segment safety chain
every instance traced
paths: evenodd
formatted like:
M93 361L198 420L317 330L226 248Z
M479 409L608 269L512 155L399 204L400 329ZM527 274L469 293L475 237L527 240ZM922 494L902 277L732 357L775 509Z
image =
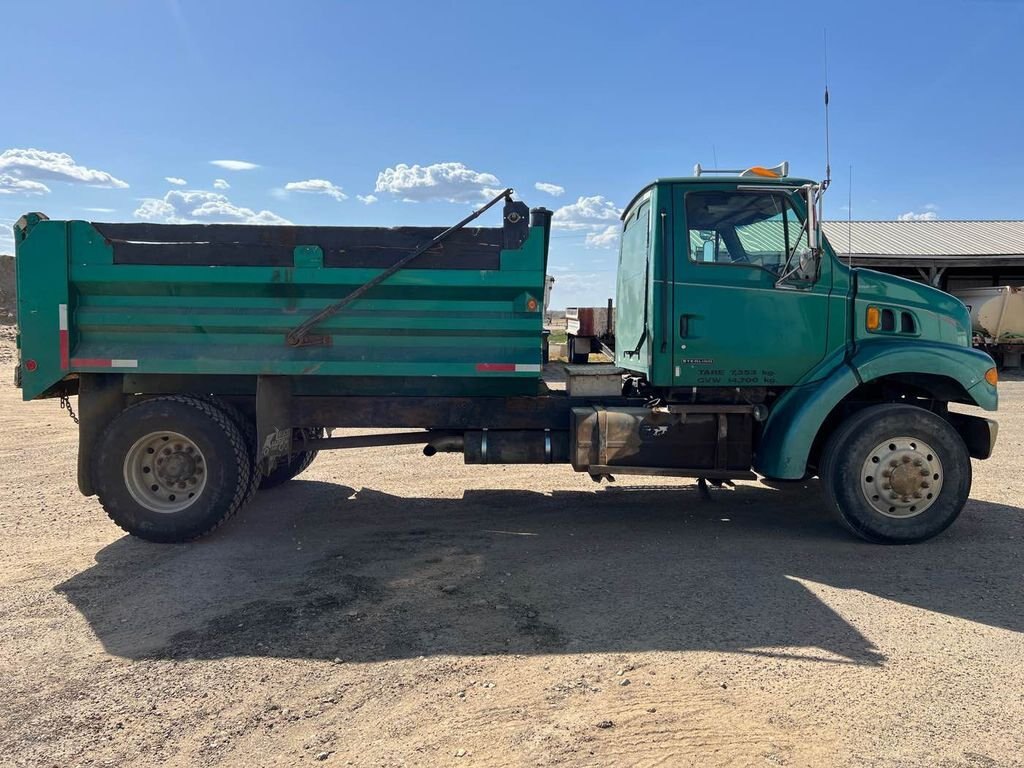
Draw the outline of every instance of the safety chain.
M61 408L67 410L68 414L75 424L79 424L79 419L75 412L67 395L68 394L61 394L59 398L59 404Z

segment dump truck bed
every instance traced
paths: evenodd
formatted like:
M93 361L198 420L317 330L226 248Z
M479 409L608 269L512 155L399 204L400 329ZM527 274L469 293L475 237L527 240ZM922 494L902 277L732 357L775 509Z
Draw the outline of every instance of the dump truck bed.
M288 343L289 332L325 307L339 301L438 235L443 228L409 228L124 224L51 220L29 213L16 226L19 325L22 359L20 374L25 399L40 396L62 380L82 372L118 371L136 376L194 374L243 378L266 374L303 377L302 391L327 394L531 394L537 391L541 367L543 298L549 216L536 212L532 225L525 204L507 203L504 227L461 229L321 324L299 345Z

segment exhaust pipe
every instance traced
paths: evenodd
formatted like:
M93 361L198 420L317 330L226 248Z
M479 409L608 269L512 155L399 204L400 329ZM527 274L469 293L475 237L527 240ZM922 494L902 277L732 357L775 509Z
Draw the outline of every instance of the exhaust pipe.
M464 451L464 437L461 435L444 435L433 439L424 446L423 451L424 455L429 457L441 452L453 452L460 453Z
M465 464L532 464L565 463L569 460L569 445L568 432L559 430L473 430L458 434L439 434L426 444L423 451L426 456L432 456L440 452L450 452L463 453Z

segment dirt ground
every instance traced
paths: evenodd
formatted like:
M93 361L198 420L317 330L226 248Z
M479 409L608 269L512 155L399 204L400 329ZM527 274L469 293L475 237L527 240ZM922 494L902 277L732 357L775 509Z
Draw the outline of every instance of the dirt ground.
M565 468L465 467L456 455L425 458L415 446L323 454L301 479L267 493L212 537L189 545L153 545L124 536L74 485L76 430L54 401L23 404L10 382L10 334L0 345L3 473L0 477L0 763L21 766L276 766L313 765L618 766L993 766L1024 765L1024 470L1024 380L1002 384L1001 440L995 459L976 463L973 499L954 528L928 544L882 548L856 541L823 509L815 482L775 489L749 482L704 502L689 481L628 479L601 487Z

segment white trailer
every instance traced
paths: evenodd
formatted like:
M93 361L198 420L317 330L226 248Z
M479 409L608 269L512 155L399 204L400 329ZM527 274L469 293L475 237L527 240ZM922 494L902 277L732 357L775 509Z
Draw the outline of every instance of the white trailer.
M1024 349L1024 287L995 286L955 289L950 292L964 302L970 311L975 345L990 353L1004 368L1020 367L1022 353Z

